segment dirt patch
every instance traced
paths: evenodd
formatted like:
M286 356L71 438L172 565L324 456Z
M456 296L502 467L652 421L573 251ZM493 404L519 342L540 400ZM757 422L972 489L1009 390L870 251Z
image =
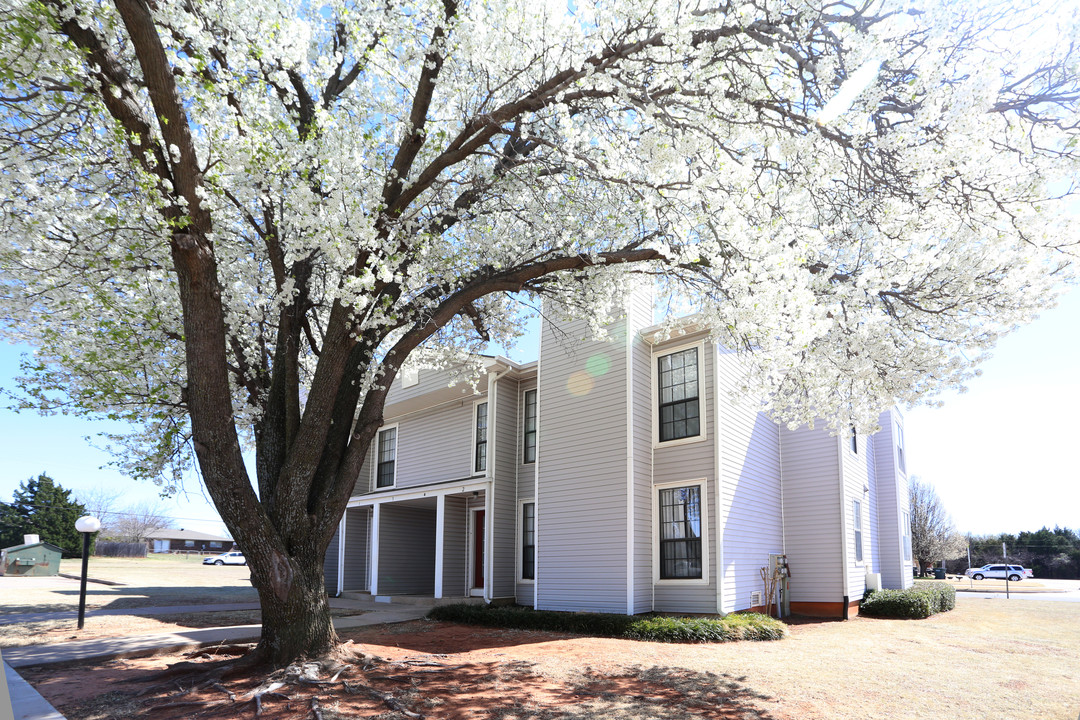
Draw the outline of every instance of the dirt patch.
M551 633L492 630L420 621L400 626L379 626L351 633L356 668L331 687L292 685L279 689L286 697L266 697L259 717L271 720L298 720L312 717L312 698L316 701L324 720L361 717L401 718L395 707L431 718L508 720L609 717L630 720L681 718L793 720L795 716L769 709L771 698L751 690L737 678L721 673L622 664L628 657L625 651L614 653L618 661L604 661L615 645L633 646L629 641L583 638ZM188 656L171 654L101 663L30 669L22 673L68 720L104 720L108 718L142 718L158 720L251 718L256 710L248 698L265 678L260 676L229 681L226 688L236 696L231 701L224 689L211 687L190 691L185 679L155 690L146 676ZM360 652L381 658L364 670Z

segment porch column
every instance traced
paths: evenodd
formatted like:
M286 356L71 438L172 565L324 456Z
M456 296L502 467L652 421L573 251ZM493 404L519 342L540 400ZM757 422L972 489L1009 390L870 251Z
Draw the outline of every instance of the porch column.
M343 591L344 577L344 565L346 557L345 552L346 526L348 511L346 508L339 523L337 573L336 584L337 582L336 593L339 597Z
M436 497L435 551L434 580L434 595L436 599L443 598L444 547L445 513L445 495L441 494Z
M370 589L370 593L372 597L378 595L379 561L380 517L380 503L376 503L372 505L371 529L371 553L370 570L371 574Z

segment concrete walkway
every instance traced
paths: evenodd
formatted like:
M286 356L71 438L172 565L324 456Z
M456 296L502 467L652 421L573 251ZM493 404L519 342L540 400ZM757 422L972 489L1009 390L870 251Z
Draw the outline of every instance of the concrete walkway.
M153 606L130 608L106 608L86 609L85 617L103 616L186 614L194 613L259 610L260 606L257 602L246 603L191 605ZM0 625L39 622L77 618L78 611L69 611L24 613L0 615ZM331 607L337 609L380 610L385 609L385 605L376 607L372 601L365 601L342 598L330 598L329 603Z
M151 653L258 639L261 625L250 625L189 630L175 633L146 634L85 640L53 645L14 647L0 651L4 666L1 681L6 677L7 693L0 695L0 720L7 718L3 701L9 695L15 720L64 720L44 698L18 675L14 668L48 664L132 656ZM339 630L379 624L403 622L421 618L429 611L430 607L389 605L368 600L332 599L331 607L365 610L363 615L333 618L334 627ZM216 606L171 606L168 612L189 613L205 612ZM144 614L152 608L131 608L125 614ZM65 615L69 613L53 613L48 615Z

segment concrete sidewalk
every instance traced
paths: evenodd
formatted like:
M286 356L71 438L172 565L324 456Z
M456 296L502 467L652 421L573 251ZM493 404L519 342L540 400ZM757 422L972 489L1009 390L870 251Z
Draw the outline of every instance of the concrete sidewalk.
M192 605L153 606L127 608L106 608L88 609L85 613L86 617L102 616L188 614L203 612L217 612L259 610L260 606L257 602L247 603ZM56 612L24 613L0 615L0 625L60 620L77 618L77 611L60 611ZM385 605L376 607L373 601L364 601L341 598L329 598L330 608L340 609L379 610L385 609Z
M174 633L149 634L95 639L52 645L17 647L0 650L15 720L62 720L62 716L31 686L22 679L13 668L68 662L131 656L257 639L260 632L260 624L228 627L200 629ZM420 606L390 606L372 601L332 599L331 607L365 610L363 615L333 618L334 627L339 630L372 625L403 622L422 618L431 608ZM173 612L205 612L208 606L175 606L181 609ZM134 609L134 614L144 610Z

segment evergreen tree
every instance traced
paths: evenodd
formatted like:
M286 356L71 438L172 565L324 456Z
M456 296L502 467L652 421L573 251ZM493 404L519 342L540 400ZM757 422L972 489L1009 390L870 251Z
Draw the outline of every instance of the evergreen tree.
M61 548L65 557L81 557L82 541L81 534L75 529L75 521L85 513L85 507L71 498L71 492L63 488L46 474L42 473L36 478L31 478L23 482L14 494L13 503L0 508L0 541L3 547L22 545L24 534L37 534L43 542L47 542Z

